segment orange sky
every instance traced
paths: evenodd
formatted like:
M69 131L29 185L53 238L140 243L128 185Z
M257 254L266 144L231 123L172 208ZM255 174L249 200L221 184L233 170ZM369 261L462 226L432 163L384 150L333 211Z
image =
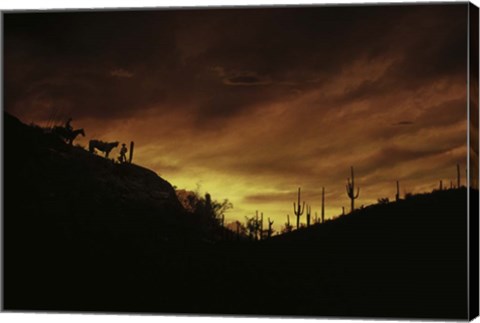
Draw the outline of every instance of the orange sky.
M456 163L461 165L463 183L466 157L466 4L459 5L368 7L326 7L295 9L219 10L34 14L5 14L5 109L26 122L45 124L72 116L74 127L84 127L87 137L78 141L85 147L90 139L127 142L136 141L134 161L153 170L177 187L211 193L214 199L229 199L235 207L226 216L227 220L243 220L258 210L274 220L276 229L285 222L288 213L293 221L293 205L298 187L302 188L302 199L312 206L312 213L320 212L322 185L326 190L326 218L340 215L342 206L350 207L344 187L352 164L360 190L356 206L372 204L380 197L395 198L395 180L401 180L401 193L430 191L442 179L447 186L456 178Z

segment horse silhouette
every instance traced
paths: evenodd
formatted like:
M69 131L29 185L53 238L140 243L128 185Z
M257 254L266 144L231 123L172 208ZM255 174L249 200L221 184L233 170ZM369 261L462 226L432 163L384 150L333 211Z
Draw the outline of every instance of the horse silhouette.
M72 131L64 127L60 126L56 126L53 128L53 132L67 142L67 144L72 145L73 145L73 142L79 134L80 135L85 136L85 133L83 128L75 130Z
M95 153L95 149L105 153L105 158L108 158L109 154L112 150L118 146L119 142L105 142L98 140L89 140L89 149L90 153Z

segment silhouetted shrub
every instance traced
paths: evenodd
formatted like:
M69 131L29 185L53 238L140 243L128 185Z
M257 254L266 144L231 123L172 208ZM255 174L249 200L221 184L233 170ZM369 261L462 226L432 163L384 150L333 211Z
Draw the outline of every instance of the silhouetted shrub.
M389 202L389 198L387 197L383 198L379 198L378 200L378 204L388 204Z

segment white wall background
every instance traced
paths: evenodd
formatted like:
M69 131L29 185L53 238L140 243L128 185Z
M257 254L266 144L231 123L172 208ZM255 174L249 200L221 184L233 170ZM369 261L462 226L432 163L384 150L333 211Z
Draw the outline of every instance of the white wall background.
M0 10L9 9L30 9L35 8L39 9L62 8L115 8L122 7L126 8L139 7L200 6L220 6L243 5L261 5L284 4L306 4L345 3L410 3L420 1L406 0L360 0L269 0L178 0L88 0L72 0L68 1L62 0L44 0L40 1L26 0L2 0L0 3ZM423 1L426 2L454 2L454 1L436 0L434 1ZM473 3L479 6L480 0L474 0ZM455 1L457 2L466 2L464 1Z

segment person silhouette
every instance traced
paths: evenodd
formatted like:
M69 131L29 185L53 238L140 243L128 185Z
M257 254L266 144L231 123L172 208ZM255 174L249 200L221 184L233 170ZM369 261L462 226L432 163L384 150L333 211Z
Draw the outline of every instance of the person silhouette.
M126 154L128 150L126 147L125 143L123 143L121 148L120 151L120 157L119 155L118 159L120 162L121 163L126 163Z
M72 118L69 118L66 123L65 126L66 130L70 132L72 132L73 131L73 127L71 126Z

